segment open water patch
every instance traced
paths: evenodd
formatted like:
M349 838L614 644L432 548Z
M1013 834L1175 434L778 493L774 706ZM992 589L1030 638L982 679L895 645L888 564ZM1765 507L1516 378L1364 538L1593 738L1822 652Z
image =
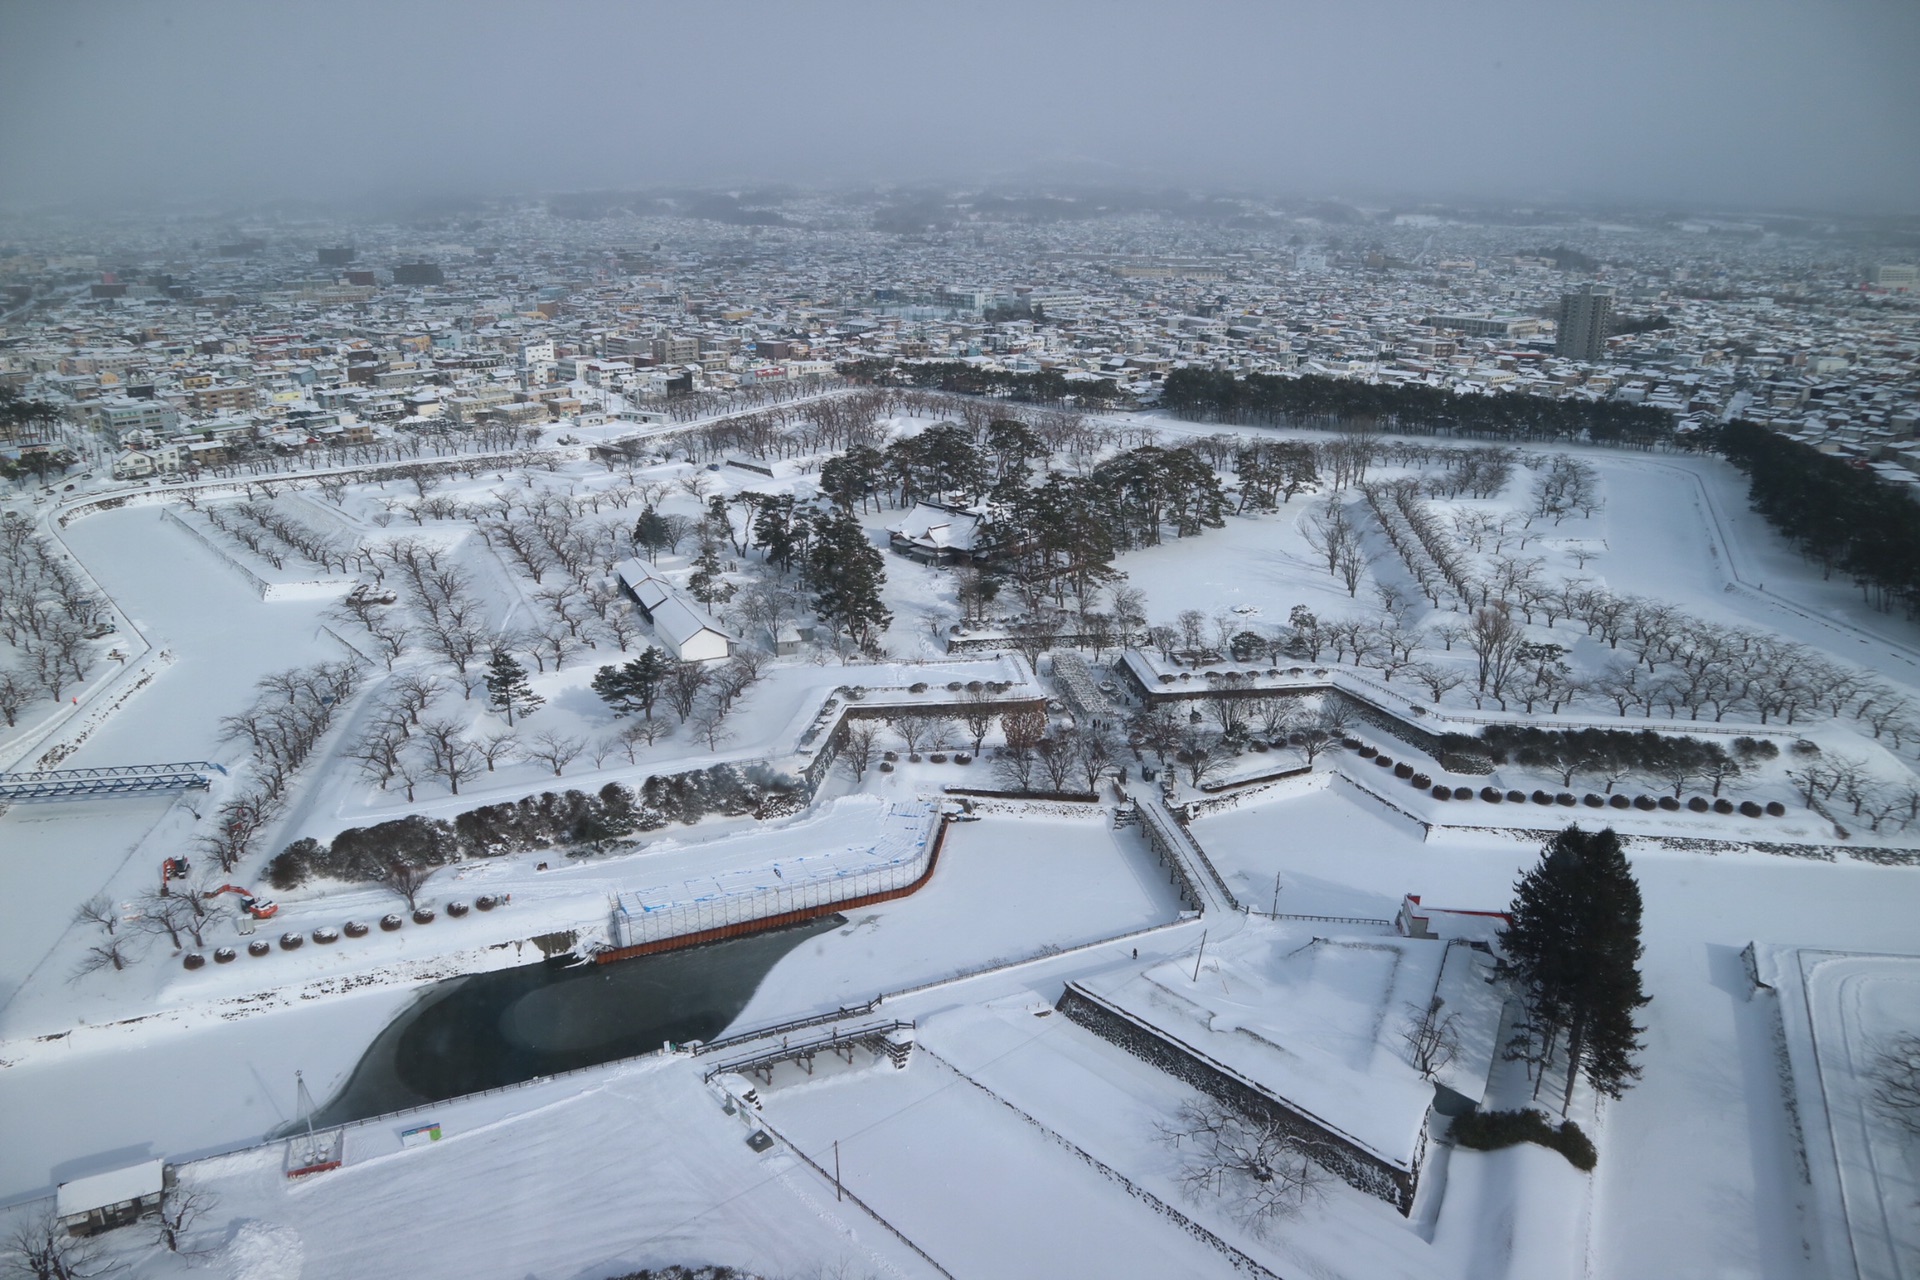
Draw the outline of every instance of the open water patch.
M804 924L612 964L563 967L544 963L444 980L428 988L379 1033L354 1068L345 1086L315 1112L313 1125L330 1126L653 1051L664 1044L713 1039L737 1018L774 964L806 938L844 926L844 917L828 916ZM304 1127L304 1120L280 1132Z

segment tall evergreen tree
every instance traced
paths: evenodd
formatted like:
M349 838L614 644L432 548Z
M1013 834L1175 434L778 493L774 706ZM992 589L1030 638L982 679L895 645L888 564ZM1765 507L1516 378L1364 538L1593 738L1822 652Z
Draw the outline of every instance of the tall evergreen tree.
M506 650L495 650L489 663L485 682L491 708L505 713L509 725L513 724L516 713L522 716L529 714L544 702L544 698L533 692L523 666Z
M1633 1059L1642 1046L1633 1014L1651 999L1643 993L1639 971L1642 899L1617 835L1610 829L1588 834L1575 825L1554 836L1545 846L1540 863L1517 882L1510 924L1500 939L1528 1006L1530 1034L1543 1078L1565 1038L1566 1078L1563 1114L1570 1103L1575 1076L1582 1075L1600 1094L1618 1098L1642 1072Z
M619 716L638 709L650 720L672 664L660 648L649 645L636 657L617 667L610 665L600 667L592 682L592 688Z
M880 591L885 579L883 558L851 513L836 508L817 520L813 544L804 563L807 585L815 592L813 604L822 619L850 634L864 648L873 646L877 632L890 624L891 616L882 603Z

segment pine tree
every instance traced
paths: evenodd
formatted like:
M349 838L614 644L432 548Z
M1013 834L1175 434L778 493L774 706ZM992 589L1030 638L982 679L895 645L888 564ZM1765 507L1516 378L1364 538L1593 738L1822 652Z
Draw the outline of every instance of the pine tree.
M658 647L648 645L638 656L618 667L608 665L600 667L592 682L592 689L619 715L640 709L649 720L672 664Z
M823 619L847 632L864 646L872 645L876 632L891 623L891 616L882 603L880 591L884 581L884 560L851 513L835 510L818 520L813 545L806 559L806 580L815 593L813 605Z
M489 697L489 705L494 709L505 713L509 725L513 724L516 713L524 716L543 703L545 699L533 692L524 667L505 650L495 650L489 664L485 682Z
M1588 834L1574 825L1547 842L1540 863L1517 882L1510 926L1500 938L1528 1006L1530 1035L1544 1075L1564 1034L1568 1076L1562 1114L1570 1103L1575 1075L1584 1075L1590 1086L1608 1097L1619 1097L1642 1072L1633 1059L1642 1046L1633 1013L1647 1003L1638 969L1642 899L1617 835L1610 829Z

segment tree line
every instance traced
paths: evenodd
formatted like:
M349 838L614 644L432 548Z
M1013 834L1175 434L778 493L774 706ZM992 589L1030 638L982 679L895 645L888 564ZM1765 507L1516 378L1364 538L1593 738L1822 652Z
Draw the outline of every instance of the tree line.
M1249 425L1356 428L1411 434L1468 436L1520 441L1586 441L1648 448L1676 442L1671 415L1662 410L1623 402L1549 398L1520 394L1488 395L1420 384L1378 384L1318 375L1249 374L1241 377L1222 371L1179 369L1168 374L1161 391L1161 405L1184 418Z
M446 820L415 815L342 831L326 843L307 837L293 841L269 862L266 875L275 889L286 891L316 879L419 887L417 877L406 875L464 860L559 848L590 855L626 847L632 834L660 829L672 821L690 825L710 814L767 818L794 813L803 802L798 784L782 776L746 770L735 764L719 764L703 769L650 777L635 791L612 781L593 794L575 790L545 792L515 801L483 805Z
M1837 570L1851 577L1871 605L1885 612L1900 604L1909 618L1920 615L1920 503L1855 462L1830 454L1742 419L1726 424L1717 434L1718 451L1749 477L1751 505L1830 577Z
M839 365L840 374L855 381L931 389L946 392L1056 405L1070 399L1104 406L1131 403L1132 395L1113 382L1097 378L1069 378L1057 370L1017 373L955 361L902 361L886 358L872 358Z

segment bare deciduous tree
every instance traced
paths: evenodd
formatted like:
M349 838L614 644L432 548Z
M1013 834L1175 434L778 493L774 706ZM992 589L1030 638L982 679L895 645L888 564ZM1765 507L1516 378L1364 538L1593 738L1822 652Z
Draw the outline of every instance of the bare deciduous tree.
M844 733L841 754L853 770L856 780L861 779L873 762L876 751L877 727L873 721L864 719L849 722Z
M105 894L99 894L89 899L76 908L73 918L75 924L97 924L110 936L115 935L119 920L119 915L111 898Z
M524 758L539 761L551 767L556 777L563 776L564 767L578 757L584 748L583 740L551 731L547 731L535 736L522 752Z
M936 747L951 730L952 726L944 717L926 712L913 711L899 713L889 718L888 724L900 735L910 754L917 754L923 746Z
M1236 1218L1257 1234L1263 1234L1273 1223L1291 1215L1324 1191L1329 1175L1309 1158L1308 1144L1270 1119L1251 1117L1212 1098L1183 1104L1175 1122L1158 1125L1162 1139L1174 1148L1181 1164L1175 1179L1190 1197L1219 1196Z
M17 1219L0 1242L0 1262L4 1262L11 1274L36 1280L82 1280L106 1275L121 1269L120 1263L103 1257L99 1237L73 1237L58 1217L54 1208L50 1207Z
M1920 1034L1908 1032L1895 1035L1883 1043L1876 1054L1871 1069L1873 1106L1885 1119L1916 1137L1920 1137Z
M1409 1024L1401 1033L1408 1050L1410 1063L1429 1081L1458 1055L1460 1046L1455 1014L1444 1012L1444 1000L1436 994L1425 1007L1408 1001L1405 1008Z
M380 864L376 878L388 889L405 900L409 910L417 909L419 894L434 869L410 862L398 854L391 854Z

